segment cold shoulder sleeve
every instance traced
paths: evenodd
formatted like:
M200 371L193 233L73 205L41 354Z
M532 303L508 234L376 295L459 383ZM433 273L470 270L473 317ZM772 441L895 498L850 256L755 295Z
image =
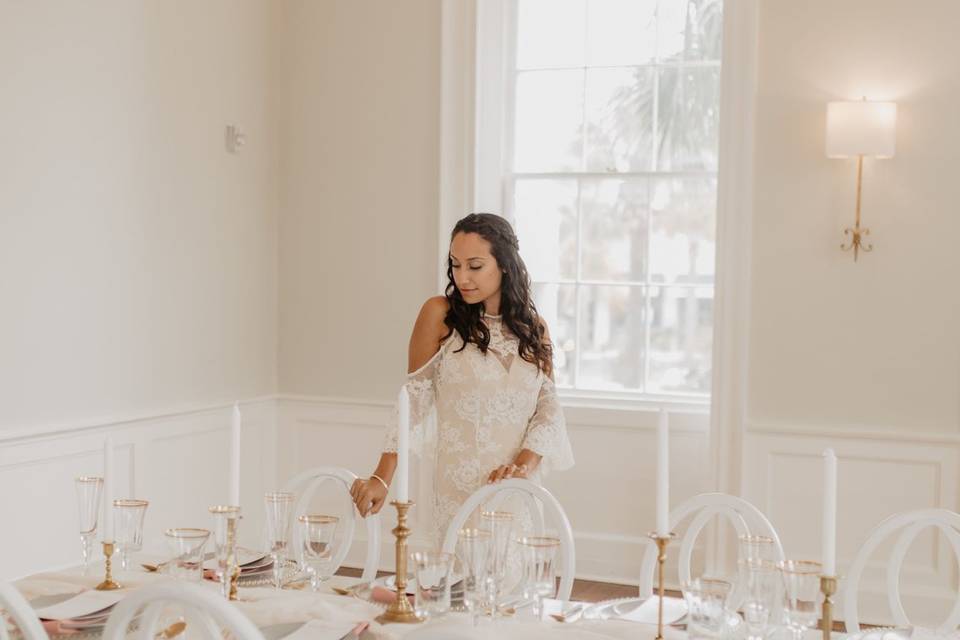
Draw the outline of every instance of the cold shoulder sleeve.
M522 448L526 448L542 456L541 467L543 475L550 470L564 470L573 466L574 462L572 448L568 437L564 415L558 399L554 383L549 377L544 376L535 411L529 420Z
M440 349L430 360L419 369L407 375L405 385L409 396L410 418L410 444L411 452L417 455L421 453L425 437L427 438L428 424L435 408L437 371L446 345L442 345ZM391 411L383 444L383 453L393 453L397 452L398 426L398 406L395 401Z

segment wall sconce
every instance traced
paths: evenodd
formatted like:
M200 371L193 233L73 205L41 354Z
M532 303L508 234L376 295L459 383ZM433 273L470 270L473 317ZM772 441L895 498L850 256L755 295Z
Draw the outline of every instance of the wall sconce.
M855 262L861 249L866 252L872 251L872 245L863 242L863 237L869 235L869 229L861 227L861 194L863 161L864 157L889 158L894 156L895 144L896 104L891 102L868 102L865 98L858 102L829 102L827 108L826 143L826 155L830 158L857 158L856 214L854 227L845 229L844 234L850 236L850 242L841 244L841 250L853 249Z

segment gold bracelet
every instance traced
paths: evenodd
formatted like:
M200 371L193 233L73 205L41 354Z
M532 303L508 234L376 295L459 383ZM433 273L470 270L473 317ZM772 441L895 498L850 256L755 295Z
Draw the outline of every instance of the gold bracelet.
M389 491L389 486L386 482L386 481L376 474L371 474L369 479L373 479L375 478L377 480L384 486L385 490Z

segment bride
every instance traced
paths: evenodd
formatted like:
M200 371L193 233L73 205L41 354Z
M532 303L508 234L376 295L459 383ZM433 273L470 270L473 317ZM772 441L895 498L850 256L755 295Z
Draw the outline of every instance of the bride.
M510 478L527 478L538 482L547 469L565 470L573 465L573 457L552 377L552 347L546 326L531 300L529 275L518 251L519 243L509 223L497 215L483 213L468 215L456 224L451 235L445 295L430 298L422 306L410 339L406 387L410 397L411 447L432 474L432 531L438 540L465 499L484 484ZM381 510L396 467L397 421L394 410L377 467L368 479L358 479L351 488L352 498L363 517Z

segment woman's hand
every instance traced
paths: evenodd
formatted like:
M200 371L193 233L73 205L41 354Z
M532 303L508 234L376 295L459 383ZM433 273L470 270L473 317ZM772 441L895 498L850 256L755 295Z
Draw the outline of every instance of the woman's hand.
M385 501L387 494L387 488L382 482L375 478L363 479L357 478L351 487L350 494L361 516L365 517L370 514L375 514L380 511Z
M514 478L526 478L528 471L526 464L512 464L502 465L492 471L488 477L487 484L495 483L505 479Z

